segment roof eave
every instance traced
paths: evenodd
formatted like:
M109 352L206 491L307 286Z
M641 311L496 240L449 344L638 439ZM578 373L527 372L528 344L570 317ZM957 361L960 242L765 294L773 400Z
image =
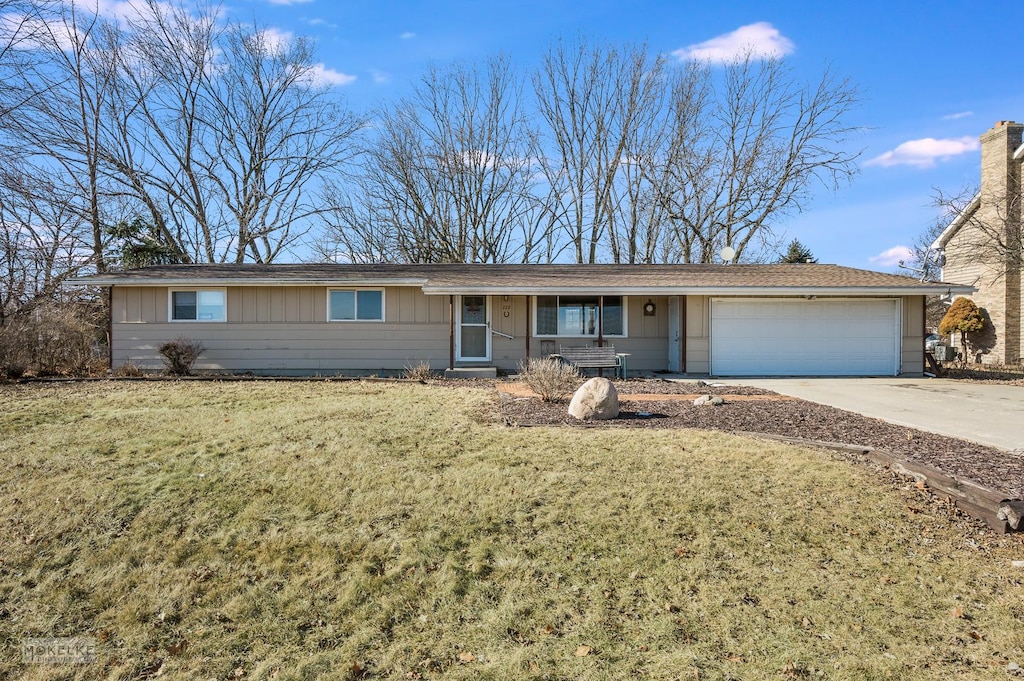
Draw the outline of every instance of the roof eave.
M975 292L977 288L966 285L933 283L902 287L848 287L806 286L793 287L781 286L682 286L580 287L555 286L513 287L487 286L459 288L447 286L423 286L423 292L428 295L556 295L568 293L587 295L645 295L649 296L686 295L732 296L873 296L936 295L948 293L962 295Z
M948 242L971 217L980 207L981 199L981 195L979 191L965 207L943 230L929 247L934 250L943 250Z
M267 286L423 286L427 280L422 278L330 278L296 279L253 278L243 277L190 278L176 279L172 278L146 279L96 275L69 279L65 283L76 286L127 286L150 287L188 287Z

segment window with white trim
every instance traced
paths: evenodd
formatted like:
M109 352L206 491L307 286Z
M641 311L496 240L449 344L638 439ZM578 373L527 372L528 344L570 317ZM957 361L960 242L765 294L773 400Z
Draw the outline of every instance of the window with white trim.
M626 337L625 308L626 298L622 296L603 296L603 303L599 296L536 296L535 300L534 313L535 336L596 337L600 327L603 336L616 337ZM599 318L603 310L603 324L599 325Z
M331 289L328 293L328 321L371 321L380 322L384 321L384 291L379 289Z
M170 291L169 308L169 316L171 321L179 322L183 321L202 322L226 322L226 292L222 289L178 289Z

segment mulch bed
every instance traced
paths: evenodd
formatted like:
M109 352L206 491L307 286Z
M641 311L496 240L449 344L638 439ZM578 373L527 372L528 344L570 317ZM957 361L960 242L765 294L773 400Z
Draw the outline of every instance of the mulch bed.
M742 433L759 433L801 438L823 442L843 443L880 450L939 469L950 475L972 480L1005 494L1007 498L1024 498L1024 457L973 442L913 429L839 409L797 399L729 399L729 396L774 395L771 391L741 386L709 386L705 384L655 380L630 380L616 383L620 401L620 417L611 421L579 422L566 413L567 404L547 404L536 398L504 393L498 383L502 414L509 425L523 427L545 425L578 428L690 428ZM669 397L662 401L650 398L658 394L671 395L715 394L727 401L721 406L693 406L692 401ZM644 400L630 400L630 394L643 394Z

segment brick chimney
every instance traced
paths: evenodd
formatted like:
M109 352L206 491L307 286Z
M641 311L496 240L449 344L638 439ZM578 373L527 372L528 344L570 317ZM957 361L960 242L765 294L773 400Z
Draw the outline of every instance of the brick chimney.
M982 204L1005 216L1011 208L1010 197L1020 188L1019 163L1014 161L1013 154L1021 146L1024 135L1024 124L1004 120L996 122L994 127L980 136L981 148L981 192Z
M999 121L988 131L981 135L981 203L977 216L983 222L1003 232L1000 241L1013 244L1020 234L1022 180L1021 159L1013 157L1024 139L1024 124L1011 121ZM992 358L999 363L1016 364L1022 356L1024 331L1021 305L1024 292L1019 262L1004 254L1004 262L990 262L986 269L994 275L992 281L979 281L979 291L975 298L977 303L988 311L995 330L995 338L991 353Z

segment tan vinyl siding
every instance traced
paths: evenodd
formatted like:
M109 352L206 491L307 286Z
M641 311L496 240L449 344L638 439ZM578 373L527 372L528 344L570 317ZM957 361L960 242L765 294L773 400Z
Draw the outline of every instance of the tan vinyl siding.
M168 289L164 287L112 287L112 312L114 324L162 323L167 321L168 305Z
M710 370L710 343L709 296L686 296L685 368L687 373L696 374L708 374Z
M311 373L349 370L370 371L400 371L406 366L428 361L434 369L446 368L448 359L448 328L446 324L415 325L353 324L341 325L318 323L314 324L214 324L185 326L178 324L145 324L115 328L114 357L116 366L129 361L143 368L158 369L162 367L157 349L164 341L180 336L198 339L207 348L195 366L200 370L239 371L282 371Z
M435 371L449 366L449 296L425 294L416 286L384 286L385 322L327 322L327 286L240 286L227 288L227 323L168 322L168 287L114 287L112 298L114 367L129 362L154 371L163 367L156 349L161 343L182 336L200 340L207 349L196 364L198 370L278 373L401 372L404 368L426 360ZM492 360L489 364L511 373L527 355L526 334L530 332L529 355L536 357L558 351L559 345L593 344L596 337L537 338L533 324L532 296L490 296ZM631 374L666 370L668 365L668 320L669 300L668 296L628 296L627 301L627 338L606 338L620 352L630 354L628 364ZM685 298L685 369L690 374L707 374L710 368L709 297L692 295ZM902 363L903 373L920 373L923 360L923 297L906 295L903 299ZM645 318L642 306L649 300L656 305L656 315Z
M168 287L113 287L113 361L115 368L129 361L145 369L162 369L157 347L166 341L182 336L199 340L207 348L196 364L196 370L308 373L335 373L341 371L400 371L407 366L427 360L437 370L448 366L449 330L447 297L425 296L419 289L410 287L384 287L386 322L327 322L327 287L228 287L227 292L227 323L168 322Z
M901 375L921 375L924 370L924 296L903 296L902 304Z

